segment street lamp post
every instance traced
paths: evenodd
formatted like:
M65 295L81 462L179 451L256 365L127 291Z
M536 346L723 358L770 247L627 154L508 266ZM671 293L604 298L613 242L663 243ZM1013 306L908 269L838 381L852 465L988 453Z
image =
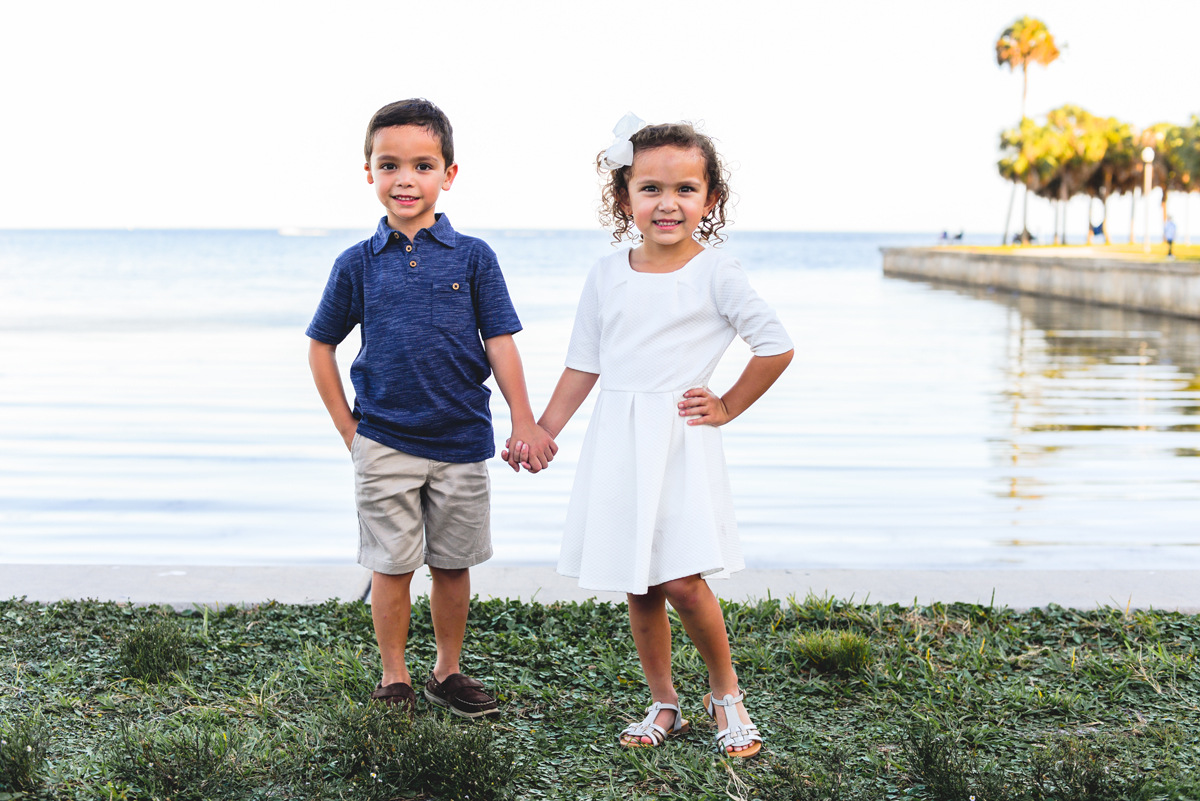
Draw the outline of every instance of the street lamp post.
M1144 229L1143 233L1144 253L1149 254L1151 250L1149 235L1150 207L1149 197L1152 187L1152 165L1155 158L1155 150L1148 146L1143 149L1141 157L1144 163L1144 176L1143 199L1145 204L1144 217Z

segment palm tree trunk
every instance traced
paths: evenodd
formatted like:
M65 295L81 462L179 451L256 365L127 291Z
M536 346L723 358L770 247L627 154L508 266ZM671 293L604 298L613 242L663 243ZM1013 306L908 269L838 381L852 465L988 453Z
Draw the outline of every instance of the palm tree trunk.
M1164 227L1168 218L1167 206L1168 196L1168 184L1164 181L1162 192L1162 220ZM1165 234L1163 240L1165 244Z
M1027 185L1024 193L1023 204L1022 227L1021 241L1023 245L1029 245L1029 236L1027 224L1028 198L1029 190Z
M1060 214L1059 201L1055 200L1051 201L1054 217L1054 228L1053 245L1060 245L1059 230L1059 218Z
M1008 244L1008 237L1014 200L1015 200L1016 183L1014 180L1010 196L1010 200L1001 245L1003 246Z
M1109 234L1107 227L1107 203L1111 194L1112 174L1111 170L1105 172L1105 184L1103 190L1103 209L1102 228L1104 235L1104 241L1105 245L1111 244Z
M1026 115L1027 80L1028 72L1028 63L1026 62L1022 64L1023 74L1023 87L1021 112L1022 120L1024 120Z
M1131 245L1135 243L1136 211L1136 203L1138 190L1136 188L1131 191L1131 221L1129 239L1129 244Z
M1102 230L1104 237L1104 244L1107 245L1111 244L1109 233L1107 227L1107 212L1108 192L1106 191L1102 201Z
M1094 235L1093 230L1093 225L1092 221L1095 196L1089 195L1087 221L1086 244L1089 246L1093 244L1093 239Z
M1069 200L1065 184L1060 187L1060 203L1062 219L1061 232L1062 230L1062 244L1067 245L1067 211Z

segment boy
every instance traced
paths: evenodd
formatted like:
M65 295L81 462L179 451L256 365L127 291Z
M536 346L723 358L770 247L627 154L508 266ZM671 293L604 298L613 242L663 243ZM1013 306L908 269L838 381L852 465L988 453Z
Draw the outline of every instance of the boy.
M424 99L409 99L382 107L370 120L365 145L367 179L387 212L373 236L339 255L307 335L311 338L309 360L318 392L352 455L360 534L359 563L372 570L372 617L384 673L372 698L413 711L417 701L404 657L410 618L410 582L414 570L426 563L432 576L430 603L438 657L423 691L427 700L468 718L498 714L497 704L480 683L461 674L459 664L470 600L469 568L491 557L487 463L495 451L485 380L492 371L512 413L512 440L529 443L529 464L544 469L558 448L535 423L513 334L521 329L493 250L480 240L457 233L435 207L440 192L449 190L457 173L450 122L439 108ZM337 346L356 325L361 325L361 348L350 370L356 394L353 411L347 402L334 354ZM508 464L519 471L517 455Z

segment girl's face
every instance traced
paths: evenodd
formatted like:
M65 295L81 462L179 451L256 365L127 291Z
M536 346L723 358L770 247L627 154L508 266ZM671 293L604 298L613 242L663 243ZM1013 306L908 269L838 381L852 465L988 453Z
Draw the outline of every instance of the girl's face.
M690 241L701 220L714 207L716 198L709 196L704 155L697 149L666 146L636 153L627 184L628 196L621 206L632 218L645 243L668 247Z

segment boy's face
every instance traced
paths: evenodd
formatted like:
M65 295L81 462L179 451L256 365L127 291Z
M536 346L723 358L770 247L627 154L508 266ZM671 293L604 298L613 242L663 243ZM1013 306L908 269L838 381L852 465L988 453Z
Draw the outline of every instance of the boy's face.
M365 165L368 182L374 186L378 198L386 210L389 226L412 239L420 229L431 227L435 221L435 205L440 192L450 189L458 169L456 164L446 165L443 160L439 138L420 126L407 125L382 128L374 134L371 161Z

